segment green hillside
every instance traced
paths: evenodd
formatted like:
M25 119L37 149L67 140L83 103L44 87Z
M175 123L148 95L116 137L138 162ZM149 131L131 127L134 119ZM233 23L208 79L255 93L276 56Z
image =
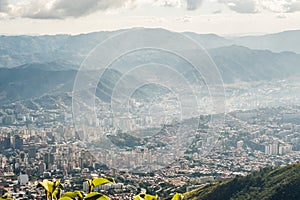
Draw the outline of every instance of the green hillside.
M253 200L293 200L300 199L300 162L299 164L290 165L283 167L273 169L269 168L264 168L259 172L255 172L245 177L237 177L227 182L222 183L218 183L210 185L206 185L196 190L189 192L185 194L185 199L190 200Z

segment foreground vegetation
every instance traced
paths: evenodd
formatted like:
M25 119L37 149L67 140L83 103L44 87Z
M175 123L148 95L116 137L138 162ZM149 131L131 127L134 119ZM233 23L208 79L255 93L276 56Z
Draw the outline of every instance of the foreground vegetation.
M252 200L262 199L267 200L284 200L282 199L295 200L300 199L300 163L295 164L273 169L272 167L264 168L247 176L243 177L238 176L231 180L226 182L207 184L193 191L182 194L177 193L172 197L171 197L166 200L239 200L243 199ZM37 185L37 188L43 188L45 192L45 196L47 200L110 200L110 198L104 194L94 191L95 188L104 184L115 184L114 178L94 178L86 181L90 191L86 194L81 191L76 191L66 192L61 195L63 186L59 181L54 181L44 180ZM143 194L143 193L135 196L132 200L162 200L157 195ZM13 200L6 193L0 200Z
M84 192L80 191L67 192L62 195L61 194L61 189L63 188L62 184L58 181L53 182L45 179L37 185L37 188L43 188L45 192L45 194L46 200L110 200L110 198L102 193L92 191L97 187L106 184L115 184L115 182L113 178L108 177L106 178L94 178L86 181L89 188L89 192L85 196ZM138 194L132 199L135 200L157 200L160 198L156 195L144 194ZM177 193L173 196L172 200L181 200L183 199L183 195L178 193Z
M245 177L237 177L228 182L206 185L198 189L185 194L185 199L190 200L242 200L240 199L255 200L261 199L268 200L282 200L286 199L291 200L295 200L300 199L300 163L296 164L290 165L273 169L271 168L266 168L262 169L258 172L255 172Z

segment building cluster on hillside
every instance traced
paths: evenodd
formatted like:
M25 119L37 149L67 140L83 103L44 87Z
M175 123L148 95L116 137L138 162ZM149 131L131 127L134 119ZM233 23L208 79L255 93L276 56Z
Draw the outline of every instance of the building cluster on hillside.
M167 166L163 161L164 157L152 155L150 150L153 145L151 141L143 140L143 146L135 145L135 151L130 150L124 151L133 153L129 156L120 156L120 152L114 153L112 149L107 154L100 154L97 148L88 149L89 145L97 143L97 133L89 135L89 143L85 143L81 140L80 135L75 129L70 111L60 104L56 109L45 109L40 105L27 106L14 104L0 108L0 191L8 191L20 199L39 199L43 193L34 187L38 181L45 179L58 179L62 181L65 191L78 189L83 190L84 179L96 176L114 176L118 184L114 186L107 186L97 189L108 193L114 199L129 199L142 188L146 188L152 193L165 194L180 191L184 192L202 184L210 182L226 180L237 175L245 175L252 171L268 166L278 166L298 162L300 158L300 127L299 123L300 113L300 108L292 106L233 112L227 115L224 127L217 129L218 135L217 141L212 137L202 138L210 123L202 122L195 134L195 138L184 156L179 158L174 155L174 162ZM140 162L157 163L163 163L158 170L150 172L154 169L148 168L146 173L116 170L107 168L107 166L138 166L144 164ZM163 144L172 140L172 136L175 127L169 124L165 131L170 136L156 135L156 139ZM202 153L205 143L213 144L209 152ZM104 121L99 124L111 125L111 121ZM111 132L113 136L119 132Z

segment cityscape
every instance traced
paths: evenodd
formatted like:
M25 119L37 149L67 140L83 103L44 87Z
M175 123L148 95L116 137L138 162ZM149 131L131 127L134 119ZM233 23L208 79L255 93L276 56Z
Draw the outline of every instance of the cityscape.
M300 0L92 0L0 0L0 200L261 200L299 200L300 193Z
M142 188L147 188L148 191L164 196L177 191L186 192L196 188L203 184L209 183L218 180L223 181L239 175L243 176L267 166L280 166L294 163L299 161L300 139L300 125L298 120L300 116L300 106L282 106L230 112L226 116L224 127L219 130L218 138L206 137L209 127L209 115L200 116L199 125L192 142L181 157L174 155L160 155L152 152L154 143L159 147L167 144L170 139L167 133L175 134L179 122L164 125L160 133L150 140L137 138L133 136L128 138L128 134L117 131L112 132L108 137L112 143L119 145L120 149L103 150L97 147L97 134L89 136L89 141L88 145L82 142L74 126L70 109L67 105L71 100L69 93L62 96L49 96L38 99L15 103L1 107L1 159L2 188L11 192L13 197L32 198L37 199L42 198L43 193L37 191L33 186L39 181L47 178L58 179L65 184L64 190L82 190L86 178L106 176L113 176L117 181L118 185L106 185L99 188L113 194L112 199L130 199ZM201 151L207 142L215 145L205 156ZM104 125L95 129L102 131L107 127L106 121L113 121L107 118L100 122ZM134 166L147 167L130 171ZM55 107L50 103L49 98L56 102ZM182 122L188 124L190 120ZM156 132L158 129L149 129ZM92 145L91 149L86 147Z

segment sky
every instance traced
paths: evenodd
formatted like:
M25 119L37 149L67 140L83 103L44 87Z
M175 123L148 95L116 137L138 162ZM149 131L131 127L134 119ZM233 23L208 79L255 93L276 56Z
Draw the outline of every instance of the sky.
M27 34L32 35L57 34L77 34L98 31L106 31L136 27L159 27L179 32L190 31L200 33L213 33L221 35L254 35L279 32L287 30L293 30L300 29L300 0L0 0L0 34L7 35L23 35Z

